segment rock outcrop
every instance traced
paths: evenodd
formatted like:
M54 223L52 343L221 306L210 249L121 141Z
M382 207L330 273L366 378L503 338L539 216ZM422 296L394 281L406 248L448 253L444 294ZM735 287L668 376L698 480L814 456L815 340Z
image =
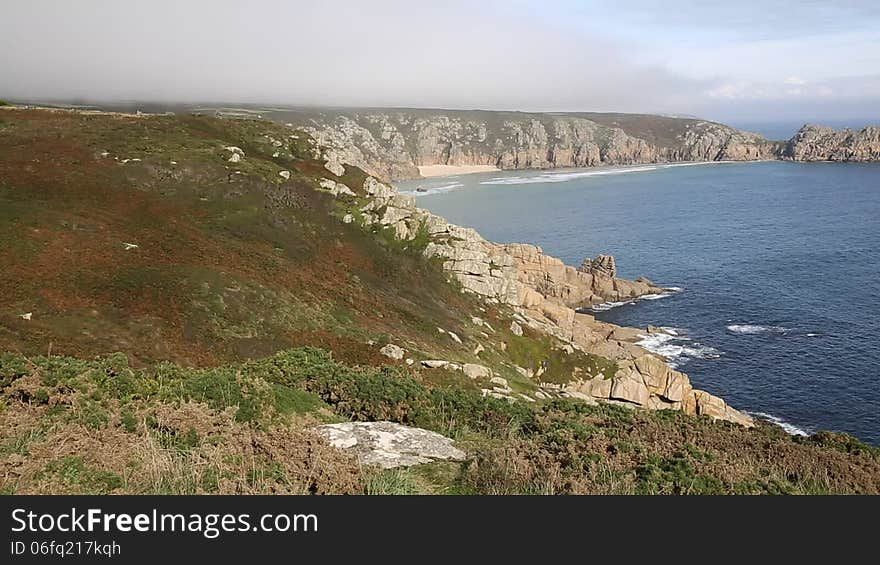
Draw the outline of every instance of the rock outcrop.
M589 401L619 402L648 409L670 409L751 425L751 418L727 406L722 399L693 388L687 376L669 367L663 359L648 352L636 343L643 337L642 331L601 322L577 309L604 302L636 299L641 296L666 292L645 279L633 281L615 277L617 269L613 257L606 255L584 261L582 268L575 268L556 258L544 254L540 247L526 244L497 244L483 239L475 230L451 224L441 217L416 206L413 198L399 195L394 188L368 176L362 190L368 197L367 204L342 192L335 193L350 207L344 217L356 216L364 227L378 225L393 231L396 237L408 241L426 233L428 239L423 251L426 256L440 261L445 271L459 283L463 292L471 293L488 302L511 307L515 313L509 331L516 336L525 335L525 329L550 335L560 340L568 351L578 350L616 361L618 369L615 374L576 375L559 392ZM491 369L481 365L443 360L425 360L420 363L426 368L462 371L474 380L493 377ZM502 398L515 399L508 391L492 388L485 393ZM523 375L539 381L541 373L523 370ZM475 324L486 325L480 318L472 318ZM399 354L389 348L384 354Z
M589 114L536 114L480 111L382 110L358 110L301 114L296 125L308 131L317 142L317 148L330 163L352 164L381 179L399 180L419 177L418 167L426 165L489 165L504 169L585 167L683 161L746 160L775 158L780 146L757 135L705 120L651 116L625 115Z
M782 154L782 158L797 161L847 161L860 162L880 160L880 127L870 126L858 131L847 129L837 130L827 127L809 124L802 127L788 142Z
M440 460L462 461L466 456L465 452L455 447L452 440L436 432L385 421L378 422L349 422L319 426L315 430L336 448L353 452L362 465L374 465L385 469L409 466Z

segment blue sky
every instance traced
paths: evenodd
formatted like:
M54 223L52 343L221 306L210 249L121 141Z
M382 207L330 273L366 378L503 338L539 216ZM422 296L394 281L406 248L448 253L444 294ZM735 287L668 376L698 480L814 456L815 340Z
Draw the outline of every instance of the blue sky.
M0 23L0 97L25 98L245 101L268 103L509 109L513 110L658 112L697 115L729 122L879 120L880 110L880 1L660 1L488 0L478 1L358 0L151 1L148 5L130 0L32 0L5 5Z

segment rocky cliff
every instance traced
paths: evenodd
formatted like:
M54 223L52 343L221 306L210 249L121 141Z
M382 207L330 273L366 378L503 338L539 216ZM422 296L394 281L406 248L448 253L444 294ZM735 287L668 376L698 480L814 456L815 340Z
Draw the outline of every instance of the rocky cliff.
M267 113L267 117L306 128L324 153L343 163L352 164L383 180L419 178L418 167L432 165L488 165L504 169L584 167L684 161L751 160L775 158L781 146L757 135L705 120L643 115L585 113L569 114L400 109L360 110Z
M643 336L643 332L598 321L577 308L607 301L627 300L667 291L644 279L633 281L617 278L615 260L607 255L585 260L580 269L569 266L556 258L545 255L540 247L526 244L497 244L483 239L475 230L451 224L443 218L416 206L413 197L398 194L394 188L369 177L354 190L337 182L345 172L344 166L330 159L324 167L338 179L324 178L320 185L340 199L345 212L343 222L361 224L365 229L380 225L405 241L427 238L424 254L441 262L444 269L456 279L463 291L477 295L491 304L499 304L514 309L511 332L522 336L523 326L557 339L567 352L582 351L614 361L616 368L612 375L580 370L566 383L541 383L542 370L519 369L549 393L579 398L587 402L617 402L649 409L672 409L753 426L752 418L727 405L721 398L693 388L687 375L669 367L665 361L636 344ZM428 367L469 367L453 360L428 361ZM491 376L491 369L477 365L480 374ZM357 198L356 194L366 194L366 200ZM500 394L487 388L486 394Z
M849 129L835 130L831 128L817 125L807 124L800 129L787 143L782 154L782 158L797 161L852 161L856 162L875 161L880 159L880 127L874 126L869 126L857 131Z

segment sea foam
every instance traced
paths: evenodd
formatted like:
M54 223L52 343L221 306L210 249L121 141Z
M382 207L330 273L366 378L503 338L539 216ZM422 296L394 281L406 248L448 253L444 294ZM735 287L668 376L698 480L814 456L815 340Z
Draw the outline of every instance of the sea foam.
M789 423L774 415L762 412L745 412L748 414L756 418L767 421L780 427L787 433L791 435L806 436L810 435L810 433L804 429Z
M499 176L480 182L481 185L513 185L543 183L560 183L587 177L614 175L654 171L660 169L689 166L698 166L724 163L724 161L709 162L677 163L654 164L626 167L601 167L593 169L553 172L545 172L540 174L527 176Z
M767 333L782 334L790 330L787 328L781 326L746 324L734 324L726 326L726 329L734 333L743 334L756 334Z
M597 304L590 307L589 309L594 312L602 312L626 305L634 304L642 300L656 300L666 298L672 296L676 293L682 291L681 287L663 287L664 292L655 294L647 294L629 300L621 301L613 301Z
M662 327L663 332L641 335L637 345L666 358L669 364L675 369L690 359L715 359L722 356L722 352L716 348L697 342L686 336L686 331L676 328Z
M415 190L401 191L402 194L406 194L418 197L419 196L423 196L448 192L455 190L464 186L461 182L454 181L439 185L423 187L423 190Z

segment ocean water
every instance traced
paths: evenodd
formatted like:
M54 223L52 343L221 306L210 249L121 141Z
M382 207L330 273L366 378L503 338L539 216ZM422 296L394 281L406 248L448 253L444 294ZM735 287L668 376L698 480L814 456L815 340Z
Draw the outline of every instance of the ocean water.
M574 266L585 257L607 252L616 256L621 277L646 276L661 285L682 289L661 299L646 300L604 309L597 318L630 326L659 325L677 334L650 338L643 345L668 356L698 387L724 397L731 405L777 422L793 433L811 433L820 429L843 431L880 446L880 185L880 164L806 164L762 162L556 171L510 171L398 183L398 188L418 194L419 204L459 224L475 227L483 236L495 241L535 243Z

